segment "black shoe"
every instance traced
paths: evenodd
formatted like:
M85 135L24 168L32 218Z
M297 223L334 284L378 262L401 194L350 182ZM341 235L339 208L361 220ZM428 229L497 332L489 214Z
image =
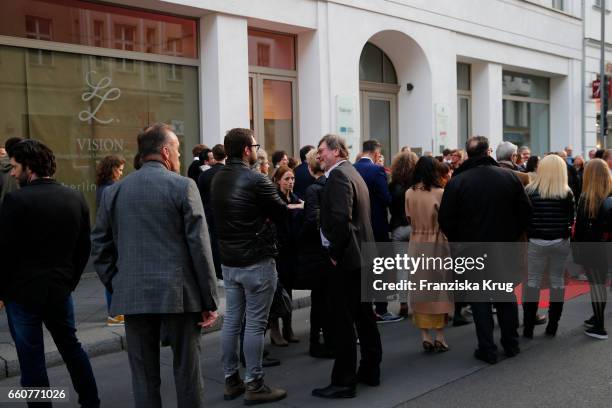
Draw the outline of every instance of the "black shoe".
M376 387L380 385L380 379L378 378L370 378L366 376L364 376L358 375L358 382L372 387Z
M510 358L514 357L520 353L520 349L517 345L517 347L506 349L505 348L504 353L506 357Z
M496 364L498 360L496 354L483 352L479 349L476 349L474 353L474 357L489 364Z
M529 339L533 339L534 330L533 327L529 327L525 326L523 330L523 337Z
M462 317L453 317L452 324L453 327L458 327L467 325L472 323L472 322L468 320L461 316Z
M372 387L380 386L380 367L372 368L366 368L362 370L361 367L357 371L357 378L359 383L362 383Z
M262 367L270 367L279 366L281 363L282 362L278 359L267 356L264 356L262 359Z
M340 386L330 385L324 388L314 389L312 392L312 396L323 398L331 399L350 398L354 398L356 395L356 386Z
M264 352L262 358L262 367L270 367L279 366L281 363L279 359L272 358L268 356L268 352L264 350ZM245 367L246 369L246 363L245 359L244 354L241 354L240 358L240 362L244 369Z
M309 355L314 358L317 358L332 359L335 357L333 352L328 349L324 344L316 343L312 343L310 346L309 351Z
M558 328L558 322L553 322L555 321L550 320L545 330L546 335L553 337L556 335Z
M608 338L607 332L603 329L599 329L595 327L593 327L584 331L585 336L586 335L600 340L604 340Z
M545 315L537 314L534 323L536 325L541 325L546 324L547 320L548 320L546 316Z
M595 316L593 315L588 319L584 321L584 326L587 328L591 328L595 326L596 322Z

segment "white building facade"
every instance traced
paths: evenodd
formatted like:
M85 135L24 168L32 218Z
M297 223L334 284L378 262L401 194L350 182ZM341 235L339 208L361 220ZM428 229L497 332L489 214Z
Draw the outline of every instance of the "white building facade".
M585 37L583 50L584 54L584 133L583 145L585 153L592 149L612 148L612 139L607 138L602 139L600 135L599 118L601 110L600 99L593 94L593 82L600 79L601 45L601 0L584 0L584 23ZM612 76L612 0L607 0L605 15L605 60L604 60L606 75ZM612 118L608 113L608 128Z
M145 125L158 120L174 124L183 145L183 159L189 165L192 145L201 142L210 146L222 142L225 132L232 127L251 127L266 151L283 150L296 157L300 145L315 144L327 132L339 133L347 138L353 155L358 152L362 141L373 137L381 140L388 161L402 146L410 146L414 151L440 153L443 148L461 146L469 135L486 135L494 146L503 140L530 146L535 155L573 145L578 153L582 145L591 146L593 130L587 125L583 142L583 110L592 115L584 90L591 77L583 72L583 5L581 0L435 0L260 0L248 1L204 0L127 0L106 2L18 0L2 6L0 21L0 143L12 136L36 137L49 143L59 156L58 178L91 195L94 163L106 154L121 154L129 160L135 152L135 134Z

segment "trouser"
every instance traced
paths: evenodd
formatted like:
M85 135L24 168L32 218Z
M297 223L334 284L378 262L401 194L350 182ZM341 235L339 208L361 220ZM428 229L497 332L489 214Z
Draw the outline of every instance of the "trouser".
M14 339L21 371L21 387L50 387L46 368L42 324L49 331L66 365L74 387L79 396L79 404L84 407L99 407L100 403L96 383L88 356L77 339L72 298L68 296L60 300L50 300L41 305L28 305L10 301L6 302L6 309L10 333ZM38 407L51 407L52 403L31 403L27 405Z
M201 330L197 323L201 321L201 313L184 313L180 314L135 314L125 315L125 327L128 351L128 355L132 376L132 386L136 408L158 408L162 407L160 391L161 382L160 371L160 327L164 326L165 340L169 342L173 353L173 368L177 400L177 407L182 408L196 408L203 407L203 383L200 368L200 338Z
M501 333L501 344L505 350L513 350L518 348L518 334L517 330L519 325L518 318L518 310L516 302L474 302L472 305L473 318L476 330L478 341L478 347L482 352L491 354L495 352L497 348L493 337L494 324L491 306L494 305L497 312L497 318Z
M330 273L328 296L332 312L332 336L335 354L335 360L331 377L331 384L339 386L351 386L356 384L358 374L372 380L379 380L380 374L380 363L382 359L382 347L377 325L369 302L361 302L360 285L360 270L345 271L339 266L335 266ZM357 374L356 343L355 328L360 342L361 360Z
M541 288L543 277L548 269L549 272L550 285L551 289L559 289L564 288L564 276L566 259L570 251L570 247L569 240L565 239L558 243L547 245L540 245L530 242L528 248L528 275L527 286L534 288Z
M319 344L320 342L319 335L321 331L323 332L324 344L327 346L332 347L331 331L330 319L331 321L332 310L329 306L328 299L328 288L325 282L323 282L311 290L310 330L310 344Z
M277 282L276 264L272 258L267 258L255 264L244 267L230 267L222 265L226 299L226 311L221 335L224 373L226 378L232 375L238 371L239 358L238 353L241 328L243 320L245 320L244 339L243 346L247 368L245 376L246 383L256 380L263 376L262 359L265 329L267 325L269 312Z
M607 293L605 285L607 277L607 267L602 266L598 267L593 267L587 268L587 275L589 279L591 299L593 312L595 319L595 328L602 330L604 330L604 315L607 299Z

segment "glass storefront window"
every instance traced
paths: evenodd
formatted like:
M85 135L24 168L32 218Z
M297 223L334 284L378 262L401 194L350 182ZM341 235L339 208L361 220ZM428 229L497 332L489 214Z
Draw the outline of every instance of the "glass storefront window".
M550 148L549 137L549 104L520 101L504 100L503 118L504 124L504 131L503 140L512 142L518 146L528 146L534 155L542 155L548 152Z
M549 100L549 82L548 78L538 77L530 75L503 71L503 96L516 96Z
M19 136L39 139L53 149L57 160L57 180L84 193L94 217L95 211L95 168L98 161L106 155L116 154L126 159L125 174L132 170L133 158L137 150L136 136L143 127L155 122L163 122L173 125L181 144L182 170L184 174L191 158L191 148L199 142L199 108L197 67L46 51L41 55L49 55L51 64L33 64L32 59L37 58L39 50L5 46L0 46L0 77L4 78L0 87L0 144L10 137Z
M4 7L0 17L0 35L66 43L131 51L196 58L198 57L197 49L196 20L119 7L110 5L76 0L51 1L47 0L20 0L17 7Z
M463 91L471 91L471 68L469 64L461 63L457 63L457 89Z
M550 131L549 78L503 71L503 119L504 129L503 140L512 142L518 146L528 146L534 155L542 155L548 152L550 148Z
M295 37L291 35L274 33L249 29L248 32L248 57L250 66L256 66L288 70L295 70Z
M292 81L272 80L265 79L263 82L263 98L264 110L263 115L265 138L265 147L269 153L279 150L283 150L291 154L293 153L293 144Z

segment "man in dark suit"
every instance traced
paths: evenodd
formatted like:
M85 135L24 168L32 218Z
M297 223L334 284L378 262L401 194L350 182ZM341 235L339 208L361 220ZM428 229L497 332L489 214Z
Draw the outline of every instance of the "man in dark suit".
M213 147L212 152L215 162L210 169L200 174L198 181L198 189L200 193L208 226L209 235L210 235L212 253L215 269L217 279L223 279L218 244L215 232L213 210L211 202L211 187L214 176L224 167L226 156L224 147L222 144L218 144Z
M294 189L293 191L301 200L305 200L305 194L306 190L315 180L310 173L308 169L308 165L306 159L306 155L315 147L311 145L306 145L300 149L300 156L301 164L296 167L294 171L295 177Z
M321 198L321 238L323 245L327 248L333 267L329 277L329 290L332 313L333 339L335 346L335 361L331 377L331 384L327 387L313 390L312 395L323 398L343 398L354 397L356 393L356 382L362 382L373 387L380 384L380 364L382 357L381 341L370 303L361 301L361 244L374 241L370 219L370 204L367 186L355 168L347 161L348 153L345 140L335 135L326 135L319 141L318 154L327 179ZM355 327L360 341L361 360L359 368L357 368Z
M71 292L75 290L88 260L90 247L89 233L90 229L88 208L82 193L63 186L53 179L56 167L54 153L45 145L35 140L29 139L20 141L9 148L8 153L12 167L11 174L19 183L21 188L6 195L0 214L0 258L3 264L0 270L0 310L5 302L10 332L14 340L21 370L21 387L49 387L45 359L42 325L50 332L69 372L81 406L86 407L100 407L96 383L88 357L77 339Z
M372 228L376 242L390 242L389 233L390 229L388 219L388 209L391 203L391 195L388 188L388 180L383 166L377 164L381 156L381 145L376 139L364 141L361 158L354 165L357 170L365 182L368 188L371 213L371 220ZM384 323L402 321L403 317L398 316L388 311L388 306L387 302L375 302L376 316L377 323Z
M188 177L192 179L197 183L199 176L202 172L201 167L203 163L201 162L199 157L202 151L208 147L202 144L195 145L192 150L193 160L188 169L187 173Z
M466 146L468 159L458 168L445 188L438 215L440 228L451 242L501 243L518 241L527 229L531 207L523 186L516 173L503 168L491 157L487 137L475 136L468 139ZM497 362L496 346L494 341L491 302L475 302L471 305L478 339L478 348L473 355L480 360L493 364ZM508 358L519 354L518 337L518 313L516 299L512 292L505 301L494 302L501 331L501 343ZM503 254L493 257L489 255L489 263L507 257L512 258L510 254ZM500 245L489 247L488 250L505 249ZM488 270L495 273L495 267Z
M200 369L200 328L210 327L217 318L218 299L216 292L216 282L205 216L197 188L193 181L178 174L180 167L179 140L168 125L159 123L146 128L138 137L138 150L143 162L142 168L106 189L102 197L92 238L92 256L96 270L102 282L113 295L111 314L125 314L125 327L135 403L136 408L161 407L160 382L160 328L162 324L173 351L177 406L193 408L204 406L202 380Z

